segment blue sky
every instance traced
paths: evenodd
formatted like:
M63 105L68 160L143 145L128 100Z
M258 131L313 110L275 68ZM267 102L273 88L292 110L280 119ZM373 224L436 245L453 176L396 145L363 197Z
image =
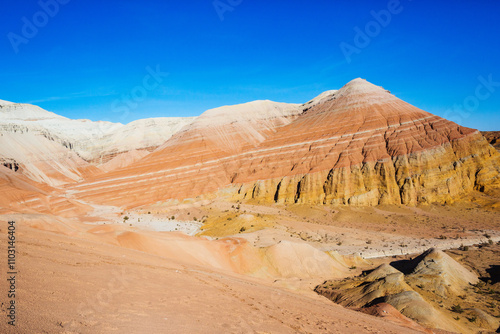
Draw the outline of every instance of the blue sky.
M467 126L484 130L500 130L500 1L445 1L401 0L398 5L393 1L327 1L195 0L191 1L71 0L41 0L51 6L43 6L37 1L3 0L0 25L0 99L34 104L67 117L106 120L125 123L141 118L164 116L195 116L210 108L262 99L284 102L303 103L326 90L339 88L352 79L360 77L385 88L409 103ZM347 59L341 45L354 51ZM378 22L373 14L388 13ZM159 70L162 74L155 79L149 72ZM357 35L359 31L366 35L364 40Z

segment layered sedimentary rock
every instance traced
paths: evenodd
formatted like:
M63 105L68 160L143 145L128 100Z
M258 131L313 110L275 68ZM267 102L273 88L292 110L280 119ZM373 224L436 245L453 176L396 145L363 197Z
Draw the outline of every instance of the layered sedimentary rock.
M477 131L462 127L405 103L386 91L363 80L357 79L344 86L332 99L313 108L293 123L277 132L275 136L259 147L258 157L241 166L242 171L252 171L240 174L237 180L246 185L253 177L262 180L249 188L244 186L240 191L244 196L284 202L314 202L369 205L384 203L415 204L419 202L448 201L479 186L484 186L491 181L498 181L498 156ZM253 174L253 168L258 163L267 166L271 165L273 169L257 169Z
M171 136L179 131L184 127L194 121L195 117L163 117L161 118L155 118L138 120L119 127L110 132L106 132L103 136L97 139L88 139L81 145L77 146L82 155L88 160L98 164L103 164L124 153L128 153L132 150L145 150L149 152L153 151L166 142Z
M368 308L385 303L389 304L406 316L427 327L444 329L448 331L464 333L477 333L480 328L495 331L498 327L499 321L485 311L494 312L485 306L486 302L482 300L484 310L476 310L471 307L461 307L460 302L465 303L469 306L475 306L477 296L469 296L471 287L479 282L478 276L464 267L442 251L432 248L412 260L396 261L390 264L383 264L373 270L365 272L360 276L341 280L333 280L327 281L315 288L316 292L343 306L359 308ZM462 317L470 315L479 318L478 314L482 314L485 321L458 322L457 313L466 313Z
M418 203L449 202L475 189L485 191L492 187L498 187L500 171L500 155L477 130L466 128L407 104L382 88L357 78L338 91L330 91L304 105L292 105L261 101L208 111L176 134L157 150L132 166L89 180L74 187L83 199L127 206L145 205L169 199L181 199L203 195L223 197L233 200L290 203L312 203L361 205L394 204L414 205Z
M166 117L145 119L134 121L126 125L104 121L95 122L88 120L72 120L45 110L33 105L7 102L3 100L0 104L0 129L6 132L19 131L36 133L58 143L74 151L86 161L106 162L120 153L136 149L147 149L151 151L161 145L182 128L193 121L196 117Z
M485 131L481 133L483 134L483 135L490 144L498 150L500 151L500 131Z
M91 201L98 200L117 205L143 205L171 198L180 199L214 192L230 184L237 173L239 160L235 159L242 153L257 147L268 139L278 128L291 123L304 111L300 105L293 105L268 101L256 101L247 104L210 110L201 115L192 123L177 133L161 147L140 161L123 169L114 171L80 184L71 187L81 198Z
M84 160L75 152L62 144L36 132L29 128L3 124L0 130L0 164L37 182L55 186L82 180L87 177L100 172L97 168Z
M93 175L128 165L143 157L161 145L184 126L192 122L194 118L159 118L140 120L124 125L118 123L104 122L93 122L89 120L72 120L55 114L29 104L18 104L0 100L0 164L5 166L35 181L54 186L80 181Z
M36 182L15 171L0 165L0 201L0 214L21 213L40 213L57 215L63 217L73 217L84 212L91 211L91 207L67 196L60 191L46 184Z

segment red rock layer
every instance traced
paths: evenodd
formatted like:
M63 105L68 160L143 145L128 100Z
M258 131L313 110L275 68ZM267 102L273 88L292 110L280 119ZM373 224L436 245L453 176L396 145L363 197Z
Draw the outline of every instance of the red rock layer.
M22 175L2 166L0 166L0 201L0 214L25 213L35 213L52 214L64 217L70 217L90 210L90 207L81 203L76 200L68 198L62 195L60 191L45 184L38 183Z
M182 199L207 194L234 199L286 202L309 202L372 205L382 203L415 204L419 202L448 201L473 189L497 184L499 175L499 155L476 130L465 128L403 102L388 92L361 79L356 79L317 105L302 111L290 110L284 111L271 104L258 106L269 111L264 112L233 115L230 108L204 114L185 131L177 134L162 147L135 165L71 187L85 200L128 206L139 206L169 199Z

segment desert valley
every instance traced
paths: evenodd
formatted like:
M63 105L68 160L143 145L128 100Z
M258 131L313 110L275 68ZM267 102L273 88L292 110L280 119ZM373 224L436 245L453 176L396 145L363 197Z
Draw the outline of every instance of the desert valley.
M327 91L303 104L278 103L266 100L208 110L198 117L149 118L125 124L68 119L33 105L0 101L0 254L8 254L9 231L15 230L15 283L1 279L1 333L451 333L492 333L500 331L500 134L467 128L408 104L387 90L363 79L355 79L336 90ZM5 296L15 286L15 327L8 324L11 305ZM1 275L10 271L3 257L0 263Z

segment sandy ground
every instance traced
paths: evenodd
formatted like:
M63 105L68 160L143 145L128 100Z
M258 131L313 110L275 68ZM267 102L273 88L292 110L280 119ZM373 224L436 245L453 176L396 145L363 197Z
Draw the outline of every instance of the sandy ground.
M216 201L187 202L182 204L154 206L137 212L133 220L139 217L142 223L152 222L174 216L178 221L190 222L194 217L204 222L201 235L217 238L235 236L244 238L257 247L268 247L282 240L304 241L323 251L334 252L345 255L357 254L364 258L372 258L420 253L430 248L449 249L491 241L496 242L500 240L500 211L498 198L477 192L451 205L428 205L416 207L390 206L368 207L339 207L296 205L263 205L242 203L238 204ZM123 215L135 214L127 212Z
M6 281L2 279L0 289L2 296L0 331L4 333L229 333L410 333L414 331L371 316L344 309L311 292L293 292L283 289L269 281L260 280L190 264L182 259L175 261L109 244L99 236L89 234L77 224L56 222L39 225L59 232L47 231L32 227L34 219L30 223L20 222L17 227L18 270L17 281L17 326L14 330L6 324L5 311ZM1 222L0 234L5 240L7 225L4 217ZM6 255L6 243L1 242L0 253ZM6 272L5 261L0 261L2 275Z
M149 215L131 213L127 215L114 218L112 218L108 221L103 221L87 222L87 224L102 225L107 223L116 224L122 224L126 226L133 227L141 230L145 230L161 232L181 232L187 235L193 236L200 232L200 228L202 227L202 223L193 220L189 221L185 221L177 220L166 217L157 217Z
M200 333L404 333L413 331L387 317L383 319L345 309L314 293L314 287L326 280L357 275L379 263L390 261L390 256L419 253L431 247L443 249L500 240L500 213L497 200L478 193L464 201L448 206L429 205L414 208L394 206L367 208L294 205L283 206L188 200L181 203L162 203L131 211L96 205L93 213L73 220L48 216L20 214L0 217L0 238L7 241L7 220L17 220L17 317L18 325L14 330L7 325L7 318L0 319L0 332L11 333ZM0 288L1 314L6 315L8 282L2 277ZM6 275L6 257L0 260L0 275ZM0 254L6 254L6 241L0 243ZM330 268L318 264L323 262L326 255Z

